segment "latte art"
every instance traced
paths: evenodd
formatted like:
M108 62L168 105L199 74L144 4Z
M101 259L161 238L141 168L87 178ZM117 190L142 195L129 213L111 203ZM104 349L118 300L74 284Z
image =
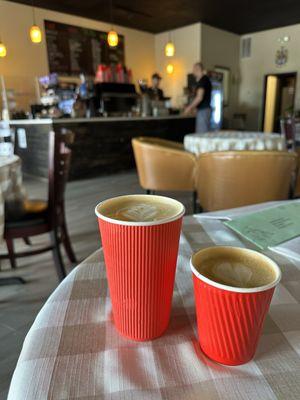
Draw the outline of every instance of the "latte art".
M212 272L216 279L217 279L237 287L247 287L252 278L253 272L250 267L240 263L228 262L222 262L217 264L212 268Z
M129 206L122 208L115 213L113 217L120 220L133 221L137 222L142 221L153 221L162 217L162 212L159 208L154 205L148 204L137 204L135 205Z

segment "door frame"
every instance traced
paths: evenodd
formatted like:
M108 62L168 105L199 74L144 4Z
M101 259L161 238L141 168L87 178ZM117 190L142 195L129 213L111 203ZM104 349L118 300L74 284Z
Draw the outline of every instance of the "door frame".
M297 71L290 71L292 72L274 73L269 73L264 75L263 92L263 98L262 111L261 130L263 133L265 116L266 95L267 84L267 80L269 76L276 76L284 78L293 77L295 77L295 89L293 99L294 108L295 106L296 91L297 81Z

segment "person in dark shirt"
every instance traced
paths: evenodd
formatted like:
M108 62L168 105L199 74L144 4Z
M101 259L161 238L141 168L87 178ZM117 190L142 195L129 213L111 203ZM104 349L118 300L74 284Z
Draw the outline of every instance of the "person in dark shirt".
M195 64L194 63L193 72L197 82L196 87L196 92L194 100L185 108L184 112L186 115L190 113L195 109L197 110L196 117L196 133L204 133L209 131L210 127L211 107L210 108L212 87L209 77L205 73L203 63L199 62Z
M154 73L152 76L152 87L150 87L147 91L148 94L151 100L160 100L158 101L164 100L164 95L163 90L159 88L160 82L162 78L161 77L158 73Z

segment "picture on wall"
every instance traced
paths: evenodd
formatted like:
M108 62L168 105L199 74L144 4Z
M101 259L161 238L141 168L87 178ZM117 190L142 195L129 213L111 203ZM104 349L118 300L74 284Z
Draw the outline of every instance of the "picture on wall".
M230 84L230 80L231 76L230 69L226 67L220 66L215 66L214 70L217 72L222 74L223 76L222 87L223 85L223 104L224 106L228 106L229 104L229 100Z

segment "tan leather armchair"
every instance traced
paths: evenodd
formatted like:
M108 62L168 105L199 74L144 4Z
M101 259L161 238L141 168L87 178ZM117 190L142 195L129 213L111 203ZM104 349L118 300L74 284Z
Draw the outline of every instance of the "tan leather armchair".
M297 156L294 152L273 151L230 151L226 152L218 152L206 153L199 156L196 165L196 174L195 178L198 197L200 204L205 211L210 211L233 208L263 202L288 199L292 184L295 175L297 160Z
M183 145L179 143L152 137L140 137L132 139L132 143L137 169L140 184L147 192L154 191L191 191L194 193L195 189L194 180L194 174L196 159L195 155L184 150Z

